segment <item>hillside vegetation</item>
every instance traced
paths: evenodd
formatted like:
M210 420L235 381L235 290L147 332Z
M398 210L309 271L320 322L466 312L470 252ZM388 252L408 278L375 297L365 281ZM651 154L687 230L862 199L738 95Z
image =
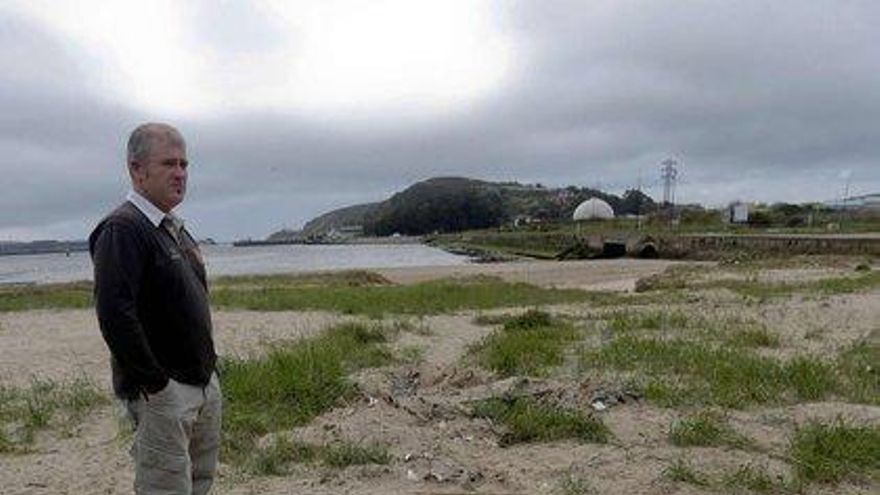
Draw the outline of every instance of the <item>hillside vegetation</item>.
M568 219L580 202L592 197L600 198L609 203L618 215L644 213L656 210L655 201L639 191L629 190L621 197L594 189L571 186L563 188L547 188L540 185L525 185L514 182L493 182L457 177L443 177L421 181L381 202L351 206L326 213L307 223L302 232L306 236L322 235L335 228L361 224L365 234L382 236L394 234L419 235L438 232L451 232L494 227L523 218L553 221Z

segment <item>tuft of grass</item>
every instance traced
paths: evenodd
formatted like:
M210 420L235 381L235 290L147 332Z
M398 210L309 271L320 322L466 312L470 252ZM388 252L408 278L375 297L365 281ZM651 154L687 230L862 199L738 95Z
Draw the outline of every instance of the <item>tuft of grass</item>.
M307 464L318 463L334 468L340 469L355 465L378 464L389 464L393 459L386 446L376 443L364 444L342 441L320 446L293 440L283 435L278 435L265 445L255 447L254 451L245 466L246 470L252 474L264 476L283 476L289 474L290 464L299 463Z
M705 271L705 268L698 265L670 265L663 272L638 279L635 284L635 292L639 293L643 292L658 291L673 291L689 288L689 280L695 278Z
M322 286L314 287L292 286L261 286L254 288L226 287L222 286L212 289L212 304L221 307L268 311L285 310L326 310L354 314L379 315L386 313L401 314L432 314L452 312L468 309L487 309L499 307L528 306L555 303L577 302L589 300L598 296L589 292L572 289L547 289L523 283L509 283L493 277L480 276L467 279L447 279L402 286L391 285L354 287L342 286Z
M331 467L342 468L354 465L377 464L389 464L393 458L384 445L373 443L364 445L356 443L345 442L341 442L319 448L319 457L323 463Z
M673 463L664 468L662 475L665 479L675 482L681 482L703 487L709 486L710 482L706 475L691 467L687 462L682 459L678 459Z
M739 467L735 472L731 473L725 474L721 482L722 486L728 490L737 493L744 491L751 493L766 494L779 494L798 493L801 491L797 482L787 480L781 476L771 476L765 467L756 467L750 464L746 464Z
M571 324L552 319L549 314L536 310L531 310L518 316L508 319L502 329L496 330L471 349L471 353L475 354L482 365L503 376L526 375L541 375L549 368L563 364L566 345L579 337L579 333Z
M623 333L635 330L659 330L680 329L688 327L691 323L690 318L685 314L681 312L657 311L637 312L627 311L620 311L608 315L608 328L615 333Z
M357 369L385 364L392 360L391 353L380 344L386 342L383 328L355 323L347 323L330 328L318 337L272 348L266 356L252 360L230 359L221 362L221 376L224 392L224 433L228 440L224 442L225 453L237 460L246 455L258 438L268 433L303 424L334 406L354 392L353 385L346 376Z
M294 463L308 463L313 461L317 455L316 449L310 445L292 440L285 436L279 435L272 439L268 444L254 448L245 465L245 469L252 474L264 476L283 476L289 474L289 464Z
M855 402L876 405L880 405L880 340L878 336L880 330L876 330L867 341L856 344L839 356L837 362L837 368L844 384L844 393L848 399Z
M9 436L4 428L0 428L0 454L14 452L17 447L14 442Z
M718 348L705 343L682 340L660 340L623 335L599 349L585 352L580 359L583 366L590 367L609 366L613 368L636 372L647 384L647 398L660 399L668 405L701 404L740 408L748 405L783 401L790 398L805 400L820 399L835 389L833 368L813 358L799 357L787 363L754 354L738 348ZM671 380L675 385L664 385L660 382Z
M390 326L390 330L396 334L398 333L405 332L416 334L416 335L427 336L433 335L433 331L425 321L421 318L415 321L412 321L408 319L398 319L393 321Z
M568 472L562 479L559 484L559 489L562 495L588 495L596 493L596 491L591 484L588 479L579 476L574 473Z
M75 282L74 283L35 285L21 285L7 286L0 288L0 312L23 311L41 309L71 309L86 308L94 306L92 293L93 287L91 282Z
M788 361L783 370L785 380L788 386L795 394L799 400L817 400L823 398L838 387L833 366L815 357L798 356Z
M748 328L736 331L729 335L726 340L728 344L740 347L757 348L777 348L780 344L779 336L770 332L764 327Z
M69 382L62 382L34 377L27 388L17 388L0 386L0 452L24 452L32 442L36 432L55 426L67 432L90 412L96 408L109 402L109 398L99 390L93 381L84 376L78 376Z
M549 313L536 309L531 309L519 315L513 316L504 323L505 330L528 330L552 325L554 321Z
M845 479L867 477L880 479L880 426L854 426L839 419L831 424L813 422L795 432L788 449L788 455L792 460L797 475L802 481L827 483L837 483Z
M752 443L749 439L735 432L726 422L724 417L719 413L706 410L676 421L670 429L668 436L669 441L674 445L682 447L695 446L727 446L735 448L748 448Z
M578 411L546 405L526 397L503 397L489 399L475 403L472 411L473 417L486 418L503 425L506 430L501 436L500 443L503 446L519 443L555 441L569 438L592 443L607 443L611 432L599 419L584 415Z

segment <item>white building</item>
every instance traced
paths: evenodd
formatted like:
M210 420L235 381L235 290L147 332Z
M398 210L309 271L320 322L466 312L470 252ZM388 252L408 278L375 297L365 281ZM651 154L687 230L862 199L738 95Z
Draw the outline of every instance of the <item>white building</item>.
M613 209L607 202L597 198L591 198L578 205L573 214L573 221L590 220L604 220L613 219L615 216Z

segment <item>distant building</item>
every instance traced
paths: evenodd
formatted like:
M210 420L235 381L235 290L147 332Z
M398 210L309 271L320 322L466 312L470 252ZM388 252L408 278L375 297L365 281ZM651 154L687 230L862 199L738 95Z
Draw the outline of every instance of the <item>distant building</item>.
M613 209L607 202L597 198L591 198L578 205L573 214L573 221L590 220L606 220L613 219L615 216Z
M727 220L729 223L742 224L748 223L749 219L749 205L746 203L737 201L730 204L727 213Z

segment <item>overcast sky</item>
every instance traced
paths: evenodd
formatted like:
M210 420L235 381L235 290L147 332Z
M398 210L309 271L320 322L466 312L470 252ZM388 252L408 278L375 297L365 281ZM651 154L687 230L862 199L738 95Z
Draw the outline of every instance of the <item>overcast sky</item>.
M6 0L0 6L0 240L53 238L80 239L124 196L128 184L123 151L128 132L143 121L165 121L176 125L187 138L191 163L188 196L180 212L198 236L218 239L261 238L280 228L297 228L311 218L333 208L382 199L416 181L439 175L596 187L616 193L638 185L655 198L663 197L659 162L671 157L681 162L676 201L718 205L731 201L823 201L841 197L847 185L853 195L880 192L880 1L873 0L669 0L491 1L469 0L308 0L200 1Z

